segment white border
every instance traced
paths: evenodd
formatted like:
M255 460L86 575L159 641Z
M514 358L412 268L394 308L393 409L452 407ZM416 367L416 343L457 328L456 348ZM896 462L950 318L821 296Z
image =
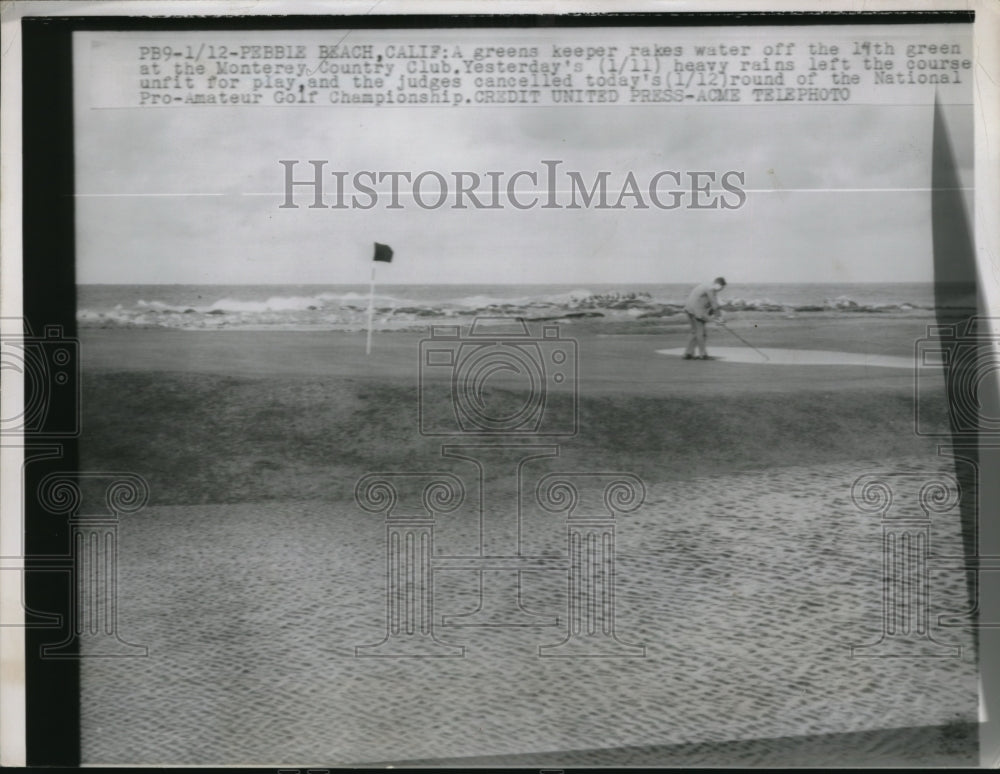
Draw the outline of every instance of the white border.
M314 0L308 3L283 0L109 0L90 2L77 0L0 1L0 182L0 333L18 335L19 327L11 328L10 318L21 318L21 271L22 249L21 208L21 59L20 20L25 17L66 16L245 16L284 15L539 14L651 12L847 11L851 12L896 11L973 10L977 14L974 26L975 198L976 241L982 291L990 313L1000 314L1000 99L1000 0L725 0L491 0L427 0L417 5L411 0ZM25 764L24 629L0 626L0 766L16 766ZM1000 660L986 657L1000 652L1000 628L979 630L981 683L980 764L989 768L1000 767ZM0 558L21 553L22 452L18 448L0 447ZM6 572L0 579L0 621L11 622L21 615L20 573ZM3 415L21 405L23 384L6 376L0 396ZM990 620L1000 619L1000 590L982 584L981 612ZM980 554L1000 555L1000 544L982 544ZM985 488L992 483L986 474L982 495L1000 495ZM993 335L1000 335L1000 326L994 325Z

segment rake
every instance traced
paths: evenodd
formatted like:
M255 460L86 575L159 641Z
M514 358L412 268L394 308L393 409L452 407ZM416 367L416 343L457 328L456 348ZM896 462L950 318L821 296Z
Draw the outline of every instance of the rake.
M765 361L769 361L770 359L766 354L756 347L748 342L748 341L734 331L730 329L723 323L719 323L720 327L726 330L734 336L745 345L749 347L763 357Z

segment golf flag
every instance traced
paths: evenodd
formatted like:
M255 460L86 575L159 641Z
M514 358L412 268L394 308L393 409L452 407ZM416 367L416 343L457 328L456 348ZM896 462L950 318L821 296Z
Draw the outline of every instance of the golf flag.
M382 262L391 263L393 255L393 249L387 245L375 242L372 266L368 314L368 327L366 341L366 355L371 355L372 335L374 309L375 285L375 266L376 262Z
M375 247L373 260L377 262L386 262L388 263L392 261L393 251L391 247L387 245L375 242L373 247Z

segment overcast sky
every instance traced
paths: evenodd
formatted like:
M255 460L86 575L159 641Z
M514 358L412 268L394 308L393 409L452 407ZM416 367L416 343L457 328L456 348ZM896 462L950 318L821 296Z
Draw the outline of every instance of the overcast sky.
M391 266L379 265L379 281L398 283L484 283L687 282L721 274L739 282L931 281L930 170L933 107L929 104L886 106L602 106L528 108L253 108L89 109L81 98L76 117L78 281L134 283L367 283L374 240L390 244L397 253ZM297 159L300 179L311 175L308 159L328 159L327 170L424 172L543 170L542 159L557 159L589 180L597 170L610 170L613 192L630 170L642 185L659 170L743 171L748 201L739 210L513 210L425 210L404 199L404 209L345 210L281 209L284 172L279 159ZM972 184L972 109L959 105L944 107L964 186Z

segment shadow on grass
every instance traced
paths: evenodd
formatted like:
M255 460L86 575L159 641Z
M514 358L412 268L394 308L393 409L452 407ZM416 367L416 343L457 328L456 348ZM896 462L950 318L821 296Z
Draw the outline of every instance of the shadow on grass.
M442 443L500 443L523 442L559 443L565 469L632 471L649 483L739 471L933 453L931 442L913 435L911 396L842 391L826 394L689 397L604 396L581 398L579 434L569 438L495 438L427 437L417 432L417 387L360 379L236 378L201 374L111 372L88 375L84 383L81 469L134 471L150 483L152 504L187 504L309 499L349 500L358 477L370 472L440 469ZM570 395L551 394L549 408L566 413ZM939 423L948 422L943 399Z

